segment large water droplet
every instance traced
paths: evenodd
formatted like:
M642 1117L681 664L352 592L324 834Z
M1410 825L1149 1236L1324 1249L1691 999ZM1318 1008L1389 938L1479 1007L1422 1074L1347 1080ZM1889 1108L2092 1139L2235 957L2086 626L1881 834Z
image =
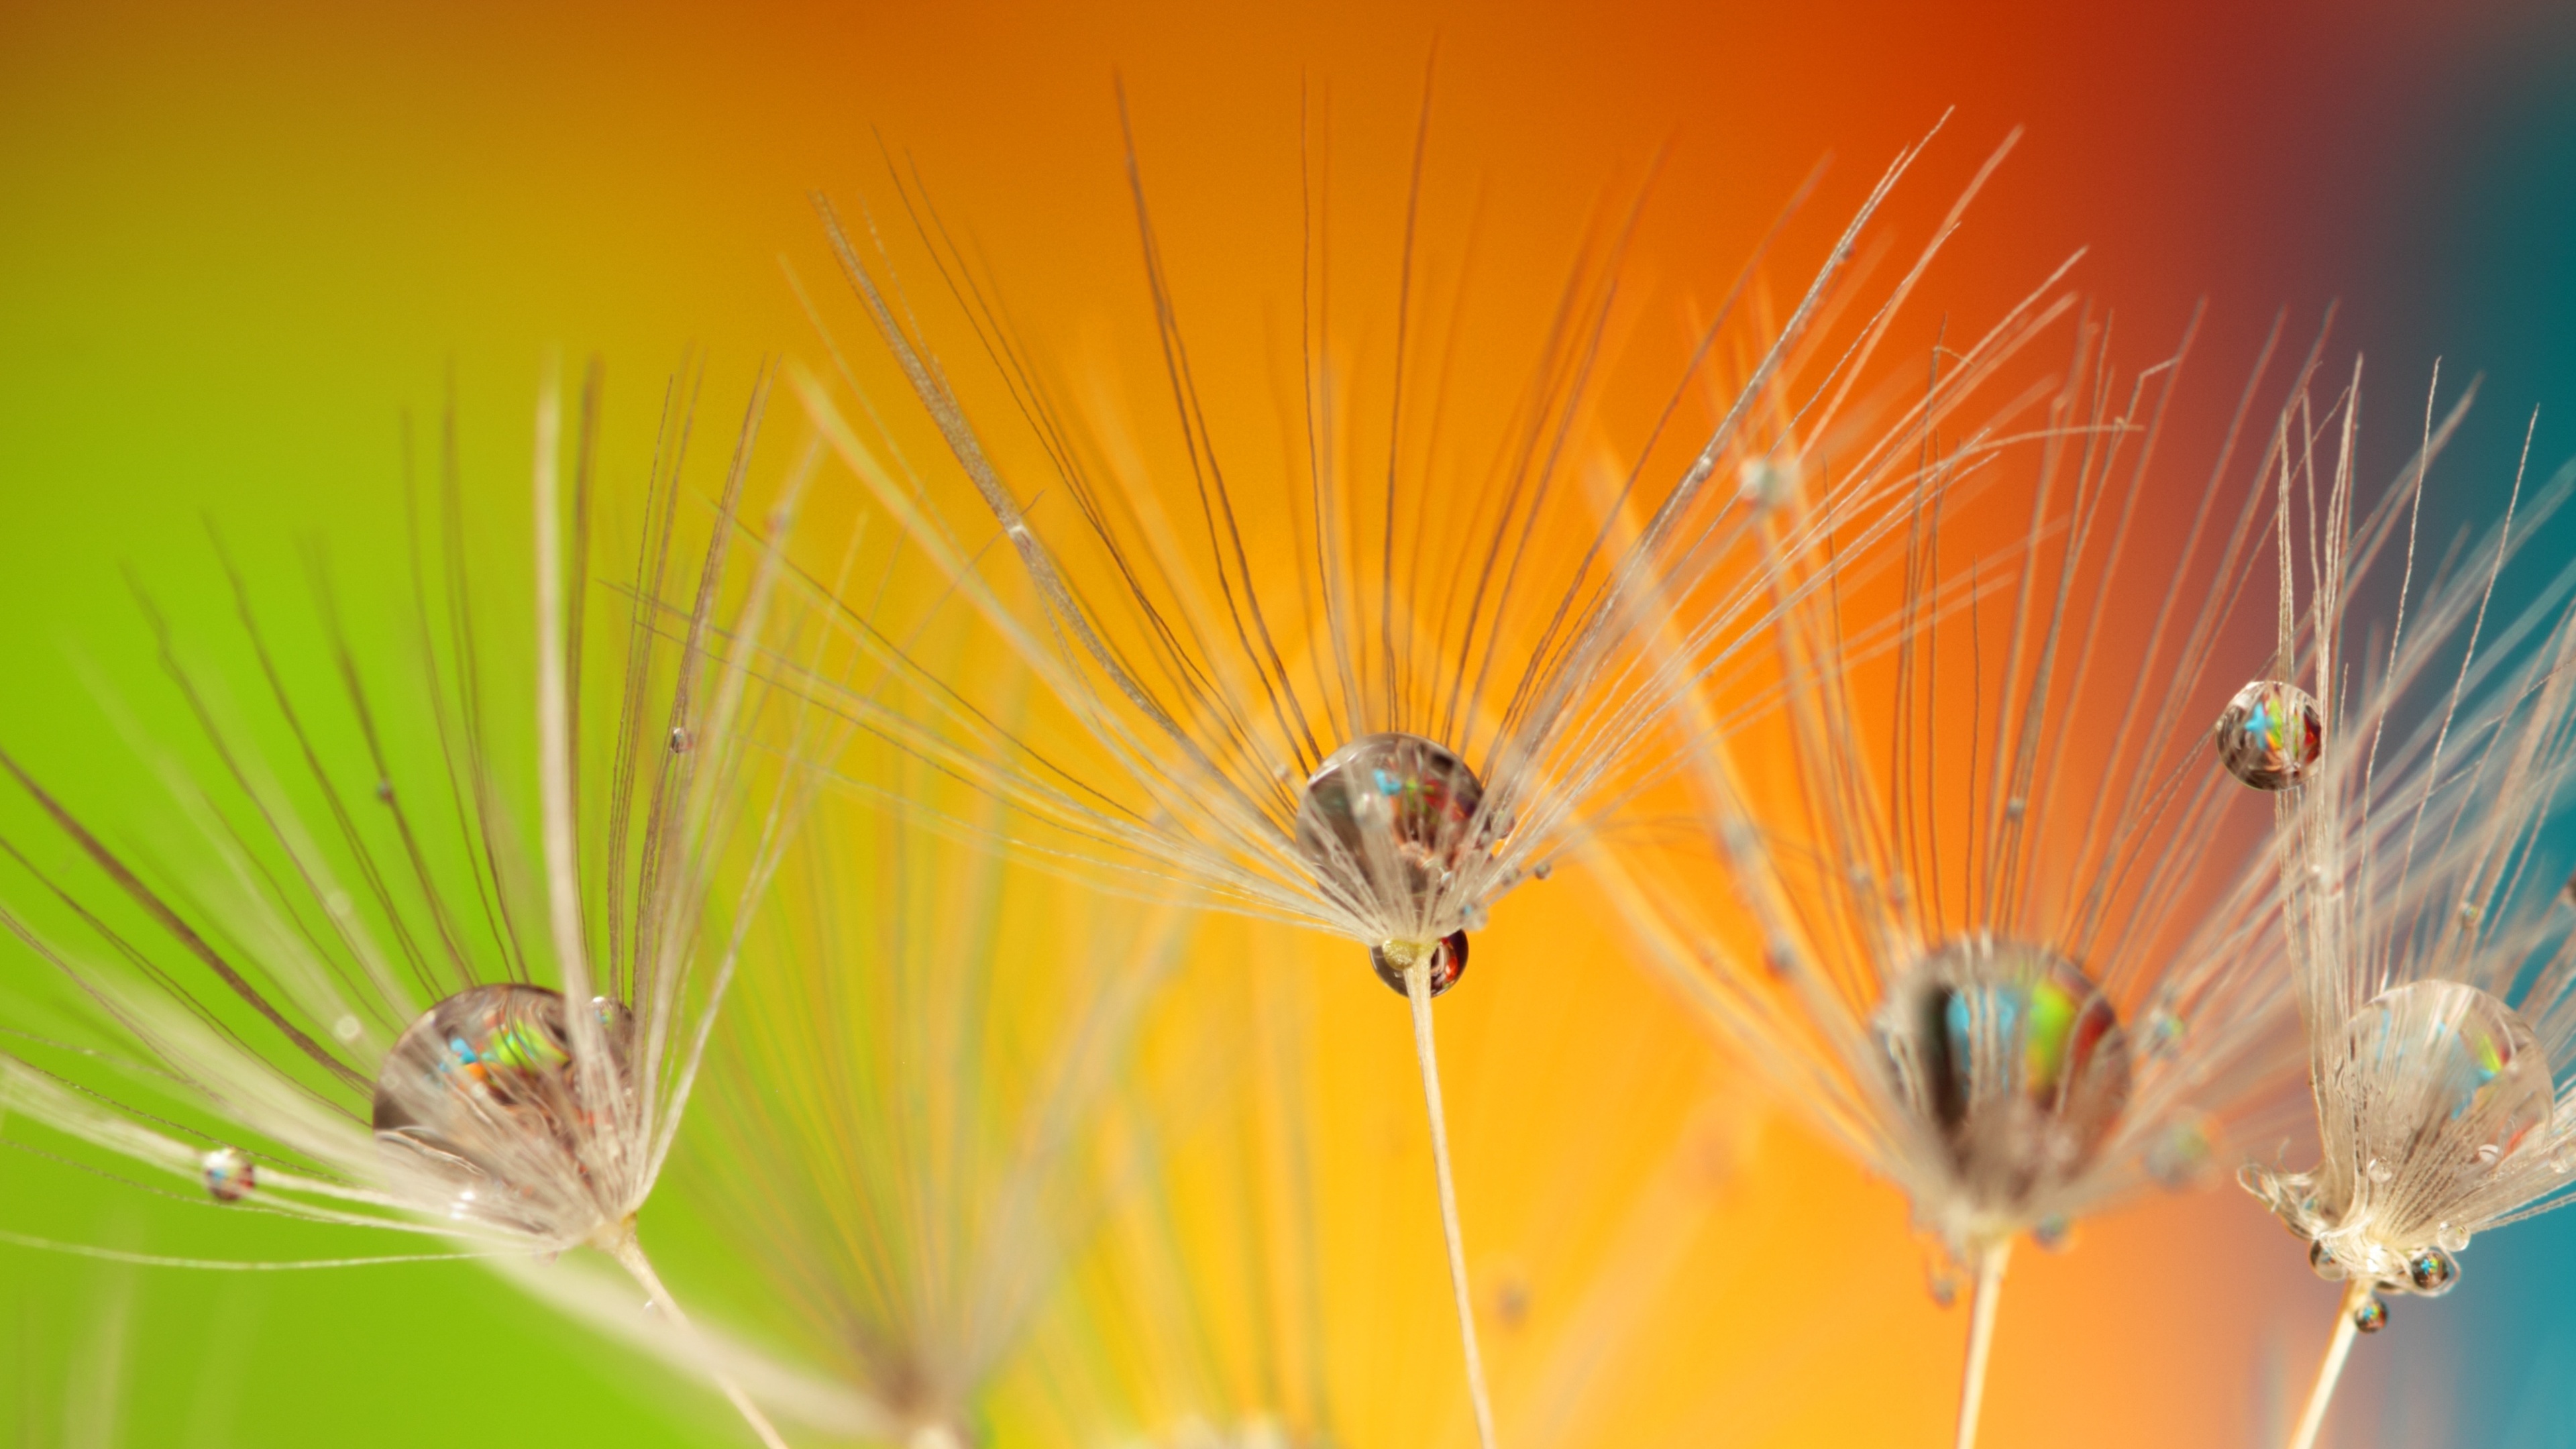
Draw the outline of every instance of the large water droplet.
M2214 728L2214 740L2221 762L2230 773L2246 785L2266 791L2278 791L2300 782L2319 757L2322 744L2321 715L2313 698L2296 686L2282 681L2257 680L2247 684L2227 705Z
M1504 834L1507 827L1479 818L1483 794L1479 780L1456 755L1427 739L1403 733L1381 733L1363 737L1327 758L1306 784L1294 823L1294 844L1329 897L1377 925L1389 938L1429 944L1463 927L1475 901L1452 886L1457 872Z
M2428 1172L2455 1173L2493 1169L2526 1141L2546 1141L2552 1108L2552 1073L2532 1031L2520 1016L2491 994L2457 982L2426 980L2394 987L2367 1002L2347 1024L2338 1071L2346 1099L2359 1105L2355 1149L2368 1164L2371 1182Z
M441 1192L454 1219L475 1218L540 1234L585 1230L598 1205L590 1201L583 1138L596 1126L599 1103L586 1102L561 995L529 984L477 986L442 1000L407 1027L388 1054L374 1090L372 1125L391 1163L415 1191ZM622 1007L602 998L595 1001L615 1090L628 1091L631 1021Z
M1898 1090L1920 1119L1940 1133L1962 1185L1974 1199L1992 1206L2016 1206L2042 1187L2069 1181L2085 1168L2108 1137L2128 1099L2131 1074L2128 1047L2111 1003L2074 963L2037 948L1977 936L1944 945L1904 974L1878 1012L1874 1023Z

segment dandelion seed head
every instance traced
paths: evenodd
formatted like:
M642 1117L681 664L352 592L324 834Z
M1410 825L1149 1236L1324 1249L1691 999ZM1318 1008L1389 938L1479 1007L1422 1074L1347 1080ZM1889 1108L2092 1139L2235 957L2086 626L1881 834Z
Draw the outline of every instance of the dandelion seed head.
M2453 981L2421 980L2394 987L2368 1002L2346 1025L2334 1067L2319 1085L2320 1098L2338 1103L2349 1130L2330 1133L2327 1161L2310 1173L2253 1172L2251 1187L2295 1232L2312 1240L2312 1262L2332 1261L2341 1276L2371 1279L2384 1289L2429 1294L2448 1291L2459 1270L2450 1256L2468 1246L2467 1214L2525 1157L2545 1171L2552 1116L2551 1072L2535 1034L2521 1015L2487 992Z
M2231 699L2214 727L2213 738L2220 760L2231 775L2253 789L2278 792L2301 782L2320 757L2323 739L2322 718L2315 700L2298 686L2277 680L2256 680L2248 683Z

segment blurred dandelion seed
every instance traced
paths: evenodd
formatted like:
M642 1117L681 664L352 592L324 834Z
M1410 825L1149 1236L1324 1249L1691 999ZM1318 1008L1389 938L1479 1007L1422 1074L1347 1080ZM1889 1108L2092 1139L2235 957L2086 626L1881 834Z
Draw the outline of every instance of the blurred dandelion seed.
M69 979L130 1056L28 1047L0 1059L8 1109L78 1143L187 1180L232 1210L445 1237L545 1296L709 1375L766 1444L784 1444L745 1386L827 1424L846 1411L840 1401L690 1328L638 1245L634 1219L659 1178L740 952L735 920L763 890L812 778L789 768L764 784L749 739L777 709L744 663L767 633L778 570L774 544L748 582L725 568L769 382L754 391L704 562L692 573L678 556L680 455L667 433L628 599L609 777L583 804L580 717L599 381L595 368L584 391L566 549L559 404L550 381L537 407L534 456L536 868L529 871L498 758L452 462L438 500L444 547L438 587L415 539L412 578L427 740L407 735L359 649L316 557L314 585L346 712L319 711L293 687L240 568L221 555L289 769L272 774L253 730L228 717L215 682L182 661L171 625L141 596L168 674L221 773L193 776L172 744L141 744L171 786L171 813L152 825L154 867L111 845L11 754L0 763L98 880L89 886L3 841L21 879L0 924ZM636 1280L673 1331L640 1331L628 1298L532 1265L580 1245L598 1248ZM380 815L353 816L336 781L369 779ZM718 867L739 847L739 896L727 908ZM661 758L663 733L700 745L683 758ZM396 784L417 774L433 782L415 798Z
M1134 894L1195 890L1221 908L1321 928L1354 941L1410 1003L1468 1388L1481 1444L1494 1444L1438 1079L1430 1003L1466 966L1467 942L1506 892L1592 837L1598 823L1672 767L1655 745L1675 693L1738 668L1770 598L1757 551L1804 488L1827 514L1893 486L1931 431L2055 314L2034 298L1961 355L1950 387L1886 420L1849 406L1870 357L1950 230L1944 227L1882 302L1846 327L1842 283L1861 234L1921 149L1907 149L1880 178L1789 315L1773 326L1746 273L1698 341L1662 412L1642 434L1594 447L1605 348L1636 205L1575 266L1523 394L1466 445L1421 421L1427 410L1466 411L1437 392L1446 361L1422 356L1432 294L1421 241L1430 109L1425 101L1396 252L1394 383L1373 410L1345 403L1346 338L1319 260L1329 252L1308 125L1295 449L1274 460L1220 441L1220 411L1183 336L1180 288L1159 244L1130 127L1126 162L1171 429L1139 436L1110 402L1081 413L1063 403L1052 360L1021 335L913 178L895 177L916 237L970 327L968 345L937 348L872 218L861 243L818 198L841 268L955 471L926 469L844 356L833 354L862 411L850 417L820 379L795 382L829 446L983 620L1029 663L1068 737L1033 743L845 609L850 636L905 678L911 701L815 690L863 725L1014 805L1013 847ZM1009 544L1017 576L988 578L971 543L980 512ZM1699 388L1711 397L1707 431L1693 443L1680 420ZM1064 492L1077 517L1041 511L1023 476ZM1739 337L1740 366L1721 381L1718 342ZM1608 458L1583 497L1584 455ZM991 373L951 370L980 355Z

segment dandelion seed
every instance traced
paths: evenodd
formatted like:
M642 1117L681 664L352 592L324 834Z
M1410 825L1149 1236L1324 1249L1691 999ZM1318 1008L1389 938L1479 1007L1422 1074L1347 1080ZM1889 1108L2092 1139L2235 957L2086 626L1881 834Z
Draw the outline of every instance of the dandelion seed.
M157 1170L192 1174L218 1203L313 1222L437 1234L607 1328L630 1333L632 1295L514 1266L587 1245L615 1260L673 1324L650 1345L714 1380L766 1443L782 1443L746 1384L827 1425L847 1415L848 1403L688 1326L638 1245L635 1218L656 1185L736 960L736 942L707 918L726 907L715 866L739 834L749 841L741 902L757 899L811 776L791 768L764 782L747 738L772 708L744 664L766 641L776 552L748 583L727 582L730 530L719 527L685 604L666 605L677 475L656 476L655 525L634 578L614 753L598 799L578 797L580 650L589 560L576 556L566 597L556 407L551 387L539 407L534 487L538 666L533 686L541 868L527 871L505 846L511 807L496 780L458 499L443 497L445 648L434 645L431 569L415 546L414 584L427 669L395 697L426 696L421 735L386 731L385 686L345 637L326 581L317 594L343 697L384 811L362 822L343 807L316 708L277 661L242 571L223 560L273 714L265 732L218 713L164 618L145 604L171 683L224 773L206 780L168 763L173 810L155 825L168 874L136 867L17 759L0 753L6 771L96 877L91 885L10 849L19 871L0 925L78 984L141 1060L87 1054L56 1067L22 1054L0 1058L0 1100L22 1121ZM651 760L656 717L708 744L687 763ZM427 746L437 784L418 807L393 782ZM303 773L269 773L258 744L281 731ZM584 431L575 509L587 520L592 439ZM372 1021L393 1041L380 1060L361 1054ZM723 509L730 518L745 476L739 464ZM182 1139L200 1131L225 1143L209 1151Z
M1974 1443L2007 1254L2020 1234L2062 1247L2077 1220L2147 1183L2191 1186L2226 1136L2257 1129L2289 1050L2285 983L2235 966L2252 939L2278 931L2277 889L2251 845L2231 851L2221 824L2242 795L2208 763L2196 718L2217 678L2234 577L2251 548L2261 497L2250 489L2230 531L2214 479L2178 555L2153 560L2129 533L2173 370L2157 367L2115 412L2099 334L2085 331L2047 422L2028 431L2046 442L2030 473L2006 478L1988 457L1970 487L1934 459L1910 499L1835 520L1835 533L1887 538L1891 560L1829 534L1776 548L1767 564L1786 605L1770 627L1783 665L1779 723L1718 738L1686 707L1701 837L1692 850L1593 862L1643 951L1718 1032L1862 1163L1903 1189L1932 1255L1936 1299L1972 1292L1956 1442ZM1959 555L1962 524L1999 505L2026 529L2000 569ZM2150 578L2162 600L2132 594Z
M2323 1159L2306 1171L2248 1165L2244 1184L2347 1283L2333 1336L2291 1444L2306 1449L2319 1435L2355 1335L2386 1326L2384 1295L2449 1293L2474 1235L2564 1202L2564 1161L2576 1128L2555 1105L2576 1057L2576 948L2553 901L2520 896L2543 814L2567 793L2576 624L2563 609L2571 578L2560 571L2518 621L2490 618L2498 584L2533 530L2562 510L2576 472L2526 496L2519 475L2504 521L2453 547L2469 563L2419 588L2415 575L2416 525L2427 473L2465 414L2465 397L2437 425L2429 398L2421 447L2398 482L2365 511L2356 500L2352 450L2360 391L2355 381L2330 408L2301 408L2283 427L2341 433L2330 472L2285 464L2274 474L2276 529L2282 532L2280 657L2297 661L2315 699L2347 700L2342 721L2325 720L2326 749L2289 792L2276 839L2290 912L2264 964L2294 981L2309 1052L2308 1080ZM2394 570L2395 623L2366 633L2348 605L2363 583ZM2312 526L2320 543L2309 599L2297 600L2288 534ZM2363 667L2358 687L2344 685L2356 654ZM2292 506L2302 498L2319 512L2305 519Z
M799 966L745 982L702 1107L719 1128L688 1149L702 1168L674 1187L717 1223L788 1313L767 1327L828 1369L871 1407L870 1439L923 1449L979 1443L991 1381L1018 1350L1106 1195L1092 1167L1116 1136L1113 1108L1143 1005L1178 955L1170 912L1144 913L1071 894L1063 884L873 812L824 810L810 825L757 947ZM907 798L926 805L944 797L936 774L889 763Z
M1853 385L1920 275L1839 333L1833 308L1856 240L1914 154L1891 167L1786 319L1748 337L1741 373L1718 382L1713 344L1753 326L1732 299L1687 362L1664 419L1588 464L1573 440L1611 432L1597 403L1617 254L1569 282L1530 373L1528 396L1484 409L1435 394L1423 343L1422 185L1417 181L1395 279L1393 385L1361 432L1344 392L1348 328L1317 273L1321 231L1309 234L1297 368L1304 407L1287 460L1244 451L1209 402L1218 387L1190 345L1182 289L1160 246L1133 143L1127 163L1153 326L1147 357L1168 426L1140 433L1106 368L1064 362L1010 328L976 261L956 251L916 185L899 181L930 266L949 283L973 336L942 350L872 224L858 238L823 208L840 266L954 469L934 469L875 408L854 419L813 379L801 387L821 436L976 614L1029 664L1072 739L1041 741L991 725L999 712L922 668L875 624L847 629L852 643L899 677L918 703L820 692L868 727L979 782L1022 812L1011 835L1021 850L1137 894L1196 889L1218 907L1324 929L1354 942L1410 1000L1468 1387L1482 1444L1494 1443L1439 1093L1430 1001L1457 981L1468 943L1506 892L1672 769L1656 740L1676 690L1740 672L1756 621L1773 606L1754 557L1761 536L1814 509L1829 518L1907 477L1925 440L2057 314L2035 299L1957 355L1956 387L1866 421L1847 415ZM1017 574L997 583L978 562L986 538L1015 555ZM1685 433L1679 419L1698 388L1710 395L1708 426ZM1493 418L1480 428L1425 423L1435 405L1444 417ZM1753 495L1709 484L1731 466ZM1068 372L1098 404L1060 397ZM871 388L845 361L842 380L864 400Z

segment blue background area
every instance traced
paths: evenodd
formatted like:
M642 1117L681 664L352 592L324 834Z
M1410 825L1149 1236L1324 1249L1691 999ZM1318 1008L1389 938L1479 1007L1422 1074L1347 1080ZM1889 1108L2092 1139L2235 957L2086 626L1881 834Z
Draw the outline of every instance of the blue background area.
M2435 472L2425 519L2453 526L2490 518L2501 508L2530 409L2540 409L2530 469L2535 483L2576 454L2576 83L2576 23L2561 19L2519 25L2483 52L2428 78L2366 207L2367 306L2354 309L2348 336L2369 350L2372 382L2367 422L2384 442L2410 432L2433 357L2443 357L2446 398L2474 372L2485 375L2471 429ZM2375 1397L2377 1416L2342 1415L2343 1443L2531 1446L2576 1445L2576 1211L2558 1213L2482 1236L2464 1258L2461 1288L2440 1302L2399 1301L2390 1336L2358 1345L2353 1367L2356 1404ZM2576 520L2563 517L2533 541L2520 582L2576 559ZM2543 847L2563 866L2576 858L2576 808L2560 808ZM2410 1422L2408 1402L2445 1404L2447 1425Z

